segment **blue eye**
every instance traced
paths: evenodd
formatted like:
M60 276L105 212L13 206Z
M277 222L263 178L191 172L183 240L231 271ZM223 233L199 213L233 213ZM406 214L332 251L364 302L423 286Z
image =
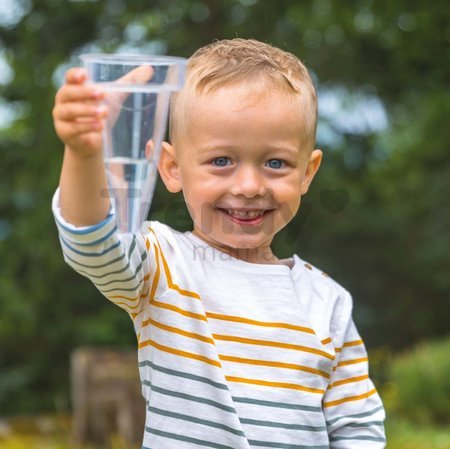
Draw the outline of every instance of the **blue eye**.
M229 158L225 157L218 157L212 161L214 165L220 167L224 167L228 165Z
M278 169L283 167L284 163L282 160L278 159L272 159L267 162L267 164L268 166L273 169Z

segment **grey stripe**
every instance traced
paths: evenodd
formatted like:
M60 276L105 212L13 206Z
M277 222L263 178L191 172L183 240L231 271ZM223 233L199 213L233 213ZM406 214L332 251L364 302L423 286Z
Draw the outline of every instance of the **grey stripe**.
M101 283L96 283L94 284L98 287L104 287L114 283L118 283L127 282L132 280L136 278L137 276L138 271L141 269L142 265L141 263L136 269L135 273L131 276L125 279L118 279L110 281L106 283L100 284Z
M163 437L172 439L180 441L183 441L203 446L210 448L221 449L236 449L232 447L220 444L209 441L204 440L200 440L196 438L188 437L181 435L167 432L150 428L146 426L145 431L149 433Z
M81 243L70 240L74 243L79 246L86 246L84 247L90 246L94 246L99 244L105 241L111 237L115 232L117 228L114 226L108 233L94 241L87 242Z
M84 257L97 257L102 256L115 249L119 247L121 244L120 240L114 243L109 247L104 249L100 252L87 252L81 251L73 247L66 242L62 236L60 236L60 242L65 246L70 249L71 252L78 254ZM64 249L63 250L65 253Z
M329 426L342 419L353 418L360 418L370 416L383 409L383 406L381 405L370 411L358 414L348 415L337 417L331 420L325 422Z
M207 404L225 411L230 413L237 414L236 410L232 407L224 405L216 401L215 401L201 397L178 392L155 386L151 382L147 381L143 381L142 384L150 387L152 391L168 396L176 397L187 400L195 402Z
M345 425L348 427L363 427L378 426L382 426L384 425L383 421L370 421L372 422L358 423L351 423Z
M73 229L65 225L54 215L54 219L59 231L63 234L67 233L78 236L82 235L85 236L96 232L100 230L104 233L107 226L112 224L115 230L115 224L113 219L113 215L110 211L105 219L94 225L89 226L84 229Z
M338 437L334 437L330 438L330 441L351 440L364 440L368 441L385 442L385 438L380 437L376 437L364 435L359 435L361 436L345 437L346 436Z
M326 431L326 426L311 426L296 424L290 424L278 422L267 421L253 420L255 419L240 418L240 421L245 424L257 425L258 426L272 427L289 429L296 430L302 430L314 432L321 432Z
M212 421L192 416L174 412L169 411L149 406L148 411L164 416L194 423L211 427L217 428L236 435L245 437L245 434L240 430L231 428L231 427Z
M105 267L121 260L125 257L125 253L111 261L104 263L100 265L91 265L83 264L72 258L65 252L64 253L65 257L74 263L85 268L91 268L95 269L99 268L103 268ZM102 275L102 277L104 276L106 275Z
M204 377L192 374L163 367L153 363L149 361L139 362L139 367L149 366L156 370L164 373L170 375L178 377L186 378L188 379L205 383L217 388L228 391L227 385L216 382Z
M130 259L131 255L134 250L134 249L136 246L136 239L134 235L132 241L132 242L130 246L128 254L128 258Z
M228 386L211 380L205 377L192 374L163 367L148 361L139 362L139 367L149 366L154 369L169 375L185 378L196 381L208 384L217 388L228 391ZM237 397L233 396L232 398L234 402L245 403L280 408L309 411L312 412L322 412L322 408L320 407L311 406L278 402L241 397Z
M115 288L108 290L104 290L100 289L101 286L105 286L113 283L120 282L124 281L114 280L104 284L99 284L95 283L96 287L104 294L116 291L132 292L139 288L141 282L144 278L140 279L135 287L126 289L122 288ZM143 262L147 255L145 250L141 255L141 263L137 266L133 276L127 280L135 279L142 267ZM133 238L133 242L131 246L130 245L130 250L128 256L130 260L132 251L136 246L135 242L135 238ZM126 267L131 266L129 261Z
M231 413L237 414L236 410L232 407L227 406L215 401L211 400L205 398L187 394L165 389L154 385L148 381L143 381L142 384L150 387L153 391L164 395L181 398L195 402L202 403L224 410ZM304 425L290 424L268 421L263 421L244 418L240 418L241 423L246 424L270 427L281 428L296 430L302 430L316 432L326 431L326 426L308 426Z
M123 272L127 270L130 266L130 261L128 261L127 265L123 268L122 269L111 272L106 273L102 275L93 275L90 277L94 277L98 279L114 274L118 274ZM141 260L140 264L136 267L134 274L134 277L136 277L138 272L142 267L144 262L147 257L147 254L145 250L141 255ZM98 285L105 286L114 282L120 282L118 281L112 280L114 281L109 281L108 283L102 284L95 284ZM132 277L122 281L127 281L133 279L133 277ZM130 255L129 258L130 260Z
M274 442L270 442L255 440L248 440L248 443L253 446L267 447L285 449L330 449L329 444L323 445L301 445L284 443Z
M100 291L105 294L108 293L119 291L124 292L132 292L136 291L139 287L140 283L142 280L142 278L136 285L135 287L129 288L115 288L107 290L103 290L99 288ZM97 284L96 286L98 287Z
M122 269L102 274L103 275L94 275L82 270L77 270L80 274L83 273L92 278L100 279L114 274L119 274L127 270L131 266L129 261L126 266ZM78 265L88 268L102 268L112 264L126 257L124 252L120 257L115 259L112 261L102 265L98 266L90 266L81 264L67 256L69 259ZM143 263L148 256L145 250L141 255L141 262L136 269L136 271L141 268ZM115 281L110 281L113 282ZM103 284L106 285L108 284Z
M279 402L268 401L242 397L233 397L233 402L247 403L272 407L298 410L302 410L314 412L323 412L321 407L301 405L299 404L294 404Z

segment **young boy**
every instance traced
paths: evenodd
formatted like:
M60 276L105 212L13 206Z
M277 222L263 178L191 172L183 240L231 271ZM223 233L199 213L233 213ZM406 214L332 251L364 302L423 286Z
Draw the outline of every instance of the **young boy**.
M322 152L314 148L317 111L316 93L306 68L294 55L255 40L234 39L216 42L197 51L189 60L185 88L173 98L171 110L171 144L164 144L158 170L169 192L182 191L193 222L193 232L180 233L157 221L145 222L137 235L115 233L114 215L107 194L101 147L102 120L108 113L100 104L103 94L86 82L86 73L79 68L68 71L65 84L57 94L54 112L55 130L66 145L59 190L55 195L53 206L65 259L81 275L89 277L104 295L131 315L138 339L140 373L147 410L143 447L157 449L206 447L219 449L278 448L385 448L383 405L368 376L367 352L351 318L352 300L350 294L334 281L296 255L280 261L270 248L274 235L292 220L321 162Z

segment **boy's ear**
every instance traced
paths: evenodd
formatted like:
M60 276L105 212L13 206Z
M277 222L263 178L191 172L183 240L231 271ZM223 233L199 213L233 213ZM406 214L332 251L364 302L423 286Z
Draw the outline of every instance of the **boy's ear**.
M163 181L166 187L169 192L174 193L181 191L181 182L179 166L175 151L172 145L167 142L163 142L162 145L159 163L158 164L158 170Z
M320 166L322 158L322 151L318 149L313 150L307 163L306 171L304 177L302 181L301 191L301 195L306 194L312 181Z

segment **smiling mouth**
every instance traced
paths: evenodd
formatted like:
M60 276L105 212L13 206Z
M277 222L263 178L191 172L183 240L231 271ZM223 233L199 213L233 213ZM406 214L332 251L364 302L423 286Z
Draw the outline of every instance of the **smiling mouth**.
M269 210L247 210L225 209L219 208L218 210L222 213L229 219L234 222L246 226L253 226L259 224L264 220L267 215L273 211L273 209Z

